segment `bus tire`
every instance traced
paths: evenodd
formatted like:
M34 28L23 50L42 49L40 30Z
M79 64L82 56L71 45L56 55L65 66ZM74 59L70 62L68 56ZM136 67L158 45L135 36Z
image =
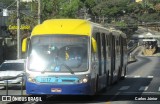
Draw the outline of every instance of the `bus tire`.
M110 87L113 83L113 75L112 71L109 75L108 84Z
M107 90L109 86L108 82L109 84L109 70L106 74L106 85L104 89L104 91L108 91Z
M97 94L98 92L98 86L99 82L98 84L99 78L98 74L96 78L96 89L95 93Z
M121 69L123 69L121 77L121 80L124 80L126 75L127 66L125 64L125 68L123 65L123 68Z
M120 65L118 73L118 77L117 81L120 80L121 76L122 78L122 67Z

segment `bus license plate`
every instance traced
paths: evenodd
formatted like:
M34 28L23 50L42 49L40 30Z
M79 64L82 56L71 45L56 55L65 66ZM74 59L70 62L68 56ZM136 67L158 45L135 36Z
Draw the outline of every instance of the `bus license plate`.
M51 88L51 92L62 92L62 89L60 88Z

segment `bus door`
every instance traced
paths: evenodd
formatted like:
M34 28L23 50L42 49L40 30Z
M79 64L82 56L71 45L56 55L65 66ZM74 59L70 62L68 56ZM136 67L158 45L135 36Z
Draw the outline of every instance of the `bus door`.
M127 65L128 61L128 57L127 46L127 42L126 38L123 38L123 52L124 56L123 57L124 61L123 65Z
M102 39L102 34L98 33L96 35L97 46L98 52L98 64L99 66L98 70L99 68L98 77L97 75L98 83L97 81L98 85L97 84L99 90L100 89L103 87L103 82L102 78L103 80L104 67L103 68L104 60L103 52Z
M112 36L112 40L111 45L112 48L111 53L111 74L113 74L113 80L112 81L114 82L116 74L115 67L115 62L116 58L115 51L116 47L115 49L115 36Z
M104 70L103 71L105 75L107 72L106 68L107 64L107 57L106 44L107 40L106 42L106 34L103 33L102 36L102 44L103 50L102 48L103 53L102 51L103 55L102 58L104 62L103 61L103 66L102 66Z
M120 69L121 67L120 73L122 73L122 69L124 61L124 54L123 50L124 52L123 47L123 37L120 37L120 59L121 57L120 62Z
M116 72L115 70L115 76L119 77L118 76L118 75L120 67L120 47L119 42L120 44L119 40L119 36L116 36L115 39L115 68ZM117 78L117 80L118 80L118 79Z

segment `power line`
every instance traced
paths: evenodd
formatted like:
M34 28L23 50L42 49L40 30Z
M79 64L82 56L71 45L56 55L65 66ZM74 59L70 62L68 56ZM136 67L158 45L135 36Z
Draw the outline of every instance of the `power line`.
M14 1L13 3L6 8L7 9L15 3L18 1Z

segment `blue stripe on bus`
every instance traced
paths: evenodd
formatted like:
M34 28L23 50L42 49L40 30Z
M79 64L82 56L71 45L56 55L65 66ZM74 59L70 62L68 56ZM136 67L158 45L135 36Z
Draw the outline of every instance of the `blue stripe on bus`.
M71 83L79 82L78 81L79 79L78 78L74 78L60 77L48 77L44 76L46 77L41 76L43 77L39 76L37 77L36 78L36 82L44 83L42 82L47 83L68 83L66 82Z
M90 91L92 91L91 89L91 85L89 83L75 84L67 84L69 85L65 84L64 85L60 84L62 85L58 84L60 85L54 84L56 85L52 84L37 84L39 83L35 84L37 83L26 82L26 90L27 88L26 93L29 94L47 94L58 95L56 94L65 95L67 94L72 95L90 95L94 93ZM61 92L52 92L51 89L61 89Z

